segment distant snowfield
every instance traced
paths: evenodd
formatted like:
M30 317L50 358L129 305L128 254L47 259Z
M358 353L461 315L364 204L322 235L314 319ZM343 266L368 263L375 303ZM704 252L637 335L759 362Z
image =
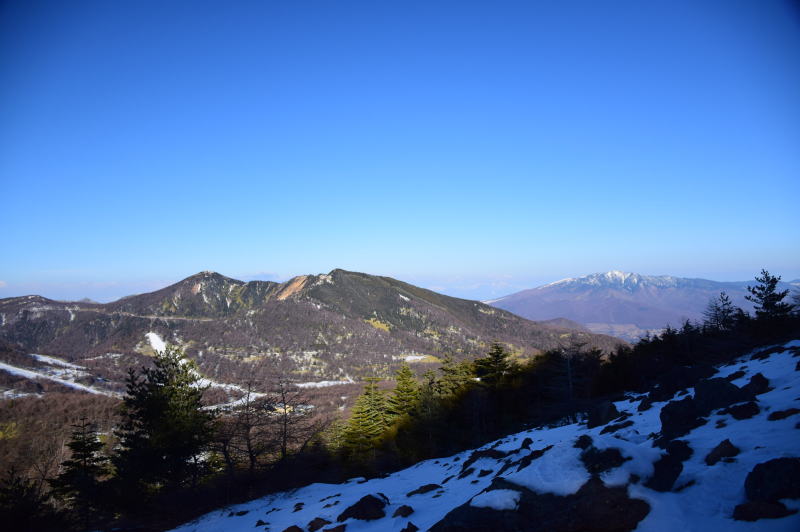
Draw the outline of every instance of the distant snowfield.
M421 530L427 530L455 508L469 502L472 506L502 510L515 510L521 493L513 489L486 490L502 466L553 445L526 466L508 468L498 476L511 483L540 493L573 494L590 478L574 445L578 436L589 435L597 449L617 448L628 461L599 475L606 486L627 486L629 497L646 500L651 509L635 530L640 532L709 531L760 531L793 532L800 530L800 513L780 519L763 519L753 522L736 521L731 518L735 506L745 501L744 480L755 465L775 458L800 456L800 437L796 427L800 414L769 422L768 413L800 406L800 376L791 349L800 346L800 340L785 344L785 350L764 360L750 360L749 355L719 370L715 377L725 377L741 369L745 376L731 382L741 387L754 375L760 372L769 380L772 390L756 397L761 412L750 419L738 420L717 410L708 416L708 422L681 437L693 450L674 486L686 486L679 491L659 492L646 487L645 482L654 473L653 464L664 452L652 445L651 434L661 431L660 410L667 402L654 403L650 409L638 412L639 395L614 403L620 412L629 414L632 426L601 435L604 426L588 429L585 424L572 424L554 428L537 428L503 438L480 448L500 451L504 458L479 457L468 466L474 471L464 471L462 465L474 452L469 450L446 458L425 461L383 478L369 480L353 479L341 484L315 484L215 511L174 530L184 532L247 532L266 529L280 532L294 524L304 530L317 516L331 522L322 529L336 526L338 515L365 495L383 493L389 501L384 518L367 521L346 519L346 532L402 530L410 521ZM725 438L741 450L735 461L708 466L703 459ZM402 504L414 509L408 517L391 517ZM408 494L426 484L438 484L432 491L412 495ZM784 500L788 508L800 508L800 500ZM641 482L631 482L631 475L639 475ZM528 438L533 441L526 447L522 442ZM716 427L721 420L726 426Z
M166 343L157 333L153 332L149 332L145 334L145 335L153 349L158 352L163 352L166 348Z
M354 383L355 381L349 378L345 380L340 380L334 381L330 380L313 382L307 382L295 383L295 386L302 388L321 388L339 385L350 384Z
M30 354L31 358L48 365L35 368L22 368L0 361L0 369L9 373L32 380L41 379L52 381L67 387L94 394L112 396L119 396L116 392L85 385L75 382L76 379L90 375L85 367L70 363L50 356L34 354ZM20 397L27 394L4 395L4 398Z

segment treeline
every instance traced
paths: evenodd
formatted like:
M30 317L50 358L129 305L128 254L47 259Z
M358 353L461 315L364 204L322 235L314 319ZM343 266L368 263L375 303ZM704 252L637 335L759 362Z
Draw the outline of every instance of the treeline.
M484 357L459 363L446 356L440 368L417 377L406 364L397 371L394 388L381 387L378 379L368 379L347 420L328 423L313 416L313 411L287 382L281 380L269 395L250 391L236 407L222 413L202 407L198 374L180 352L171 348L157 357L154 367L129 374L125 398L110 443L103 444L91 424L85 421L76 425L68 447L71 452L56 475L39 485L12 472L0 487L0 518L14 529L161 529L220 506L249 499L271 491L303 485L315 481L336 482L355 475L375 475L473 447L525 427L578 421L600 399L615 399L626 391L646 391L679 367L708 366L735 358L757 345L784 341L800 333L797 295L793 305L785 301L789 291L777 291L778 278L763 270L749 291L756 310L753 316L734 306L724 293L710 302L703 323L688 322L608 355L582 345L548 351L530 360L514 361L503 344L493 343Z

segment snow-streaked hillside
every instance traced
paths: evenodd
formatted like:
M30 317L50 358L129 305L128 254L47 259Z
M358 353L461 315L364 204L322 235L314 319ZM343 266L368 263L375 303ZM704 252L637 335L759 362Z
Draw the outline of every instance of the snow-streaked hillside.
M376 531L401 530L567 530L712 531L800 531L800 477L781 478L800 466L800 458L781 462L761 479L773 490L772 500L756 494L753 480L745 491L745 480L756 466L774 459L800 457L800 339L774 349L762 349L719 369L713 379L678 393L668 401L649 403L642 394L614 403L620 416L590 430L585 422L552 428L537 428L500 439L477 450L421 463L385 477L370 480L354 479L342 484L315 484L216 511L175 529L184 532L318 530ZM748 521L732 519L737 505L740 517L778 510L778 514L796 512L789 516ZM695 403L701 417L676 418L675 411ZM716 407L705 415L703 404Z

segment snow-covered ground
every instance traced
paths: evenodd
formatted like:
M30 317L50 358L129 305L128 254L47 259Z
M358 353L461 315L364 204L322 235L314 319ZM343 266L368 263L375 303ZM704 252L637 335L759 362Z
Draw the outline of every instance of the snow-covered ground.
M34 380L39 379L48 380L78 390L101 395L115 396L120 395L115 392L93 386L89 386L76 382L77 379L91 375L87 368L50 356L35 354L28 355L40 365L33 367L20 367L0 361L0 370L22 377ZM12 394L4 395L4 398L20 397L27 394Z
M476 508L516 510L521 494L513 485L540 493L573 494L591 478L574 443L581 435L589 436L598 451L616 447L627 461L598 475L606 486L627 486L628 497L646 501L651 509L635 529L642 532L707 531L800 531L800 513L779 519L762 519L752 522L732 520L733 508L746 501L744 482L749 472L758 464L775 458L800 456L800 432L795 427L800 421L800 413L772 421L767 419L770 413L800 406L800 371L795 370L800 341L794 341L762 361L748 356L720 369L715 377L726 377L739 370L743 376L731 382L741 387L757 372L769 379L771 390L756 397L760 412L749 419L738 420L717 410L710 414L706 423L681 437L694 451L670 491L662 492L647 488L647 480L654 475L653 465L665 452L653 444L653 434L661 431L660 413L666 401L639 412L640 395L615 403L617 410L633 424L617 430L602 433L608 424L589 429L584 423L551 428L537 428L506 437L478 449L484 454L467 451L445 458L425 461L385 477L370 480L354 479L341 484L313 484L296 490L279 493L211 513L174 530L184 532L243 531L261 530L282 531L293 525L307 531L311 521L318 517L330 522L320 529L336 527L339 514L365 496L383 494L388 500L384 517L372 520L344 519L347 532L401 530L410 523L424 531L443 519L452 510L467 503ZM707 466L705 456L726 438L742 451L734 459ZM412 507L408 517L392 517L403 504ZM500 489L487 490L495 477L507 481ZM800 500L782 500L790 510L800 508ZM416 494L410 493L428 484L435 486ZM676 400L692 394L693 388L686 395L676 394Z

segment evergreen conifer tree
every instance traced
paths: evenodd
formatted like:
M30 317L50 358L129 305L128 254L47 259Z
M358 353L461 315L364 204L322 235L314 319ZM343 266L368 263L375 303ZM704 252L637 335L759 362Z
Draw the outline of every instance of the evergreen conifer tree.
M749 286L746 288L750 294L744 297L748 300L755 304L756 317L765 319L785 317L791 312L792 306L782 300L789 294L789 290L777 291L777 285L781 278L780 276L772 276L767 270L762 269L760 277L756 275L755 279L759 284L753 287Z
M509 354L499 342L493 342L487 356L475 360L476 375L480 378L482 382L492 387L497 387L504 377L511 371L511 364L508 359Z
M165 487L174 488L190 483L195 486L201 471L201 456L211 439L215 415L213 411L203 409L201 401L204 389L199 386L200 377L191 361L186 360L180 350L168 345L165 351L157 353L153 368L143 368L140 376L130 369L127 380L127 391L121 410L123 420L116 432L121 444L113 459L119 481L126 485L129 496L133 488L147 492L157 491Z
M396 372L396 385L392 395L387 399L387 412L391 421L410 413L415 408L419 398L419 387L411 370L408 364L404 362Z
M376 441L385 431L388 426L384 393L377 386L378 378L368 378L363 392L354 405L344 438L345 448L354 454L359 455L373 448Z
M100 479L109 473L109 459L101 454L103 445L93 427L86 418L82 418L78 424L73 425L73 430L70 441L67 445L72 453L70 458L62 463L63 469L59 476L50 482L53 489L53 494L64 503L70 506L87 528L102 506L102 490Z
M730 330L734 325L737 314L737 307L734 306L726 292L722 291L717 298L711 300L704 312L704 316L708 325L715 329L722 330Z
M448 352L444 358L440 368L441 376L437 382L439 394L443 396L450 396L454 395L473 382L475 375L472 364L466 362L456 363Z

